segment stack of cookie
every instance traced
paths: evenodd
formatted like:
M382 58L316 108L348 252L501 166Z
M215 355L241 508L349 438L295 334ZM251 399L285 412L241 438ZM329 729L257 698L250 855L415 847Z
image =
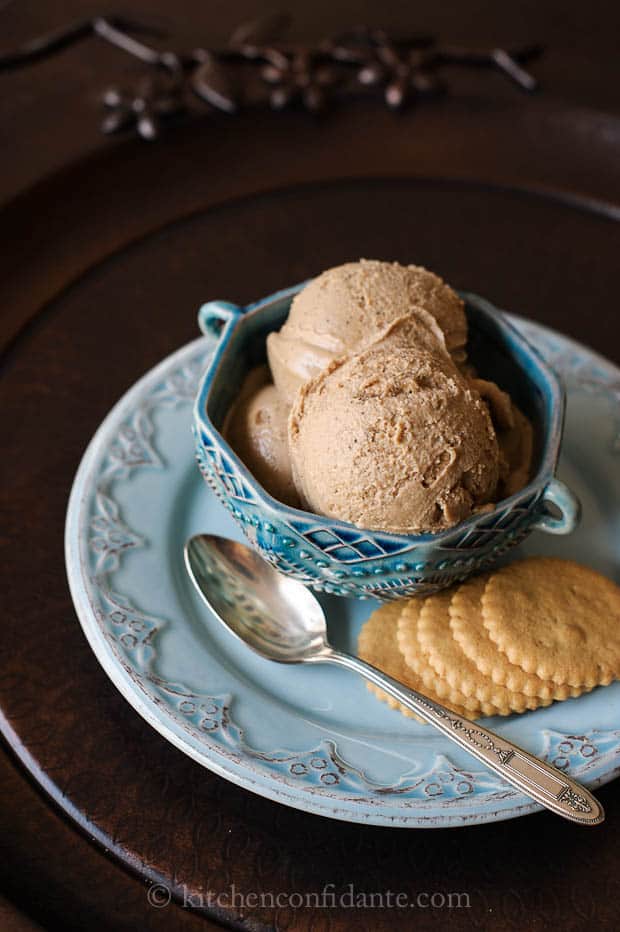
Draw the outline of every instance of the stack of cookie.
M495 572L470 579L462 585L425 598L386 604L374 612L361 630L358 647L359 656L396 679L468 718L527 711L581 694L620 677L620 587L592 569L561 559L536 557L519 561ZM373 684L367 684L374 694L409 717L413 714Z

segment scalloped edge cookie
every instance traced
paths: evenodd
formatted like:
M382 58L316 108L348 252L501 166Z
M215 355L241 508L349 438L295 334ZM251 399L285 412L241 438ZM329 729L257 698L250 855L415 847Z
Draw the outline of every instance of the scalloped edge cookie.
M508 565L490 577L482 598L483 622L495 644L505 653L510 662L533 674L556 683L579 687L591 687L608 684L620 674L620 587L594 570L571 561L557 558L539 557L525 559Z
M482 599L490 574L470 579L460 586L453 595L450 605L450 628L455 639L467 657L475 664L482 674L491 678L494 683L505 687L511 691L545 699L560 700L578 696L583 693L584 688L557 684L550 680L543 680L535 674L528 673L519 666L513 664L492 639L482 621Z
M396 638L398 621L402 608L402 603L387 603L374 611L363 625L358 638L358 654L360 658L377 667L406 686L422 692L431 699L446 704L443 700L428 691L420 678L408 667L402 654L399 649ZM428 723L392 697L379 687L367 681L367 688L378 698L392 708L397 710L407 717L412 718L424 724ZM451 710L464 717L471 717L471 713L455 704L449 704Z
M448 591L430 597L422 603L407 602L401 613L398 623L398 644L408 666L421 678L425 690L431 691L440 698L441 702L459 705L466 709L468 715L478 708L483 715L509 715L516 711L525 711L528 707L527 696L515 700L515 704L520 708L515 708L503 699L499 705L485 698L481 699L474 694L468 696L453 686L434 669L420 640L418 630L421 618L428 602L432 599L442 601L447 616L447 612L452 593ZM551 702L537 698L533 700L532 709ZM463 653L463 660L468 660Z

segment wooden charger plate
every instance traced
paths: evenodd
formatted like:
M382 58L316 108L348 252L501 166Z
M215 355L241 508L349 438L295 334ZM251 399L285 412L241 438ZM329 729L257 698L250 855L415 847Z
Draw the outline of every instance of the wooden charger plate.
M195 309L205 297L221 295L243 303L336 263L363 255L424 263L458 286L474 288L499 304L552 326L618 360L620 322L608 307L614 292L618 243L617 204L620 126L611 118L554 109L542 103L464 108L448 101L435 111L402 117L354 109L319 127L300 114L283 121L265 113L227 124L186 126L151 149L133 141L105 149L40 184L4 209L0 221L13 234L1 261L0 298L14 340L5 353L2 405L6 430L4 459L5 531L12 546L2 566L6 609L3 630L5 665L0 687L3 735L36 781L82 829L144 878L164 881L178 898L195 894L208 914L230 921L239 919L239 904L207 901L205 891L317 892L326 884L399 891L463 887L490 903L507 928L519 928L518 915L499 896L506 886L527 890L547 868L548 848L531 845L531 823L482 827L453 836L409 833L407 840L384 829L333 823L256 798L206 772L154 734L116 693L90 653L76 622L64 576L62 542L65 508L71 480L88 439L112 404L144 371L195 335ZM609 826L584 834L543 814L535 818L563 857L563 870L550 876L543 915L552 915L554 891L579 888L584 857L589 862L590 894L602 896L618 858ZM310 913L247 906L240 922L264 928L282 918L297 930L310 922ZM600 792L613 823L615 786ZM328 918L347 923L346 907ZM502 860L487 870L489 852Z

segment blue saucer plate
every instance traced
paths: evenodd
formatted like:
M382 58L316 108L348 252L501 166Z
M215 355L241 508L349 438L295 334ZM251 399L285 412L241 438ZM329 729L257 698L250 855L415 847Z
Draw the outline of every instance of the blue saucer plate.
M504 819L532 812L539 808L429 727L406 719L372 697L361 680L343 669L280 667L253 655L226 632L195 595L183 565L183 544L191 534L208 531L239 538L237 525L202 480L195 463L191 430L192 405L201 375L213 351L215 338L204 337L187 345L144 376L105 418L83 458L71 492L66 527L66 559L69 582L79 620L98 660L122 695L161 735L205 767L250 791L305 811L343 820L406 827L446 827ZM567 391L567 417L559 475L583 502L583 520L575 534L555 539L536 531L518 550L521 554L553 554L582 561L620 581L620 370L581 345L536 324L513 318L513 322L564 377ZM620 682L584 696L526 714L487 720L490 726L592 787L611 780L620 770ZM335 645L354 653L359 627L377 603L320 595L329 620L329 636Z

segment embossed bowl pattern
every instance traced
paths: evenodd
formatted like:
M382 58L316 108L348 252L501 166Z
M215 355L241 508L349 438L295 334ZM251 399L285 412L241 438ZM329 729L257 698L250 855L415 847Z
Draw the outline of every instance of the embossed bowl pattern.
M197 460L202 475L251 542L276 568L320 591L342 596L388 601L438 591L490 566L535 529L563 535L572 531L579 520L579 504L573 493L554 476L560 451L564 414L564 390L557 375L497 308L475 294L463 293L470 327L469 353L481 376L498 382L530 417L535 427L535 474L525 489L498 503L492 512L477 514L450 529L434 534L407 535L365 530L345 522L285 506L269 495L257 482L220 433L220 427L248 368L264 361L265 336L283 323L293 298L303 284L279 292L245 308L223 301L210 301L199 310L199 324L204 333L218 335L218 343L211 362L201 380L194 407L193 422Z

